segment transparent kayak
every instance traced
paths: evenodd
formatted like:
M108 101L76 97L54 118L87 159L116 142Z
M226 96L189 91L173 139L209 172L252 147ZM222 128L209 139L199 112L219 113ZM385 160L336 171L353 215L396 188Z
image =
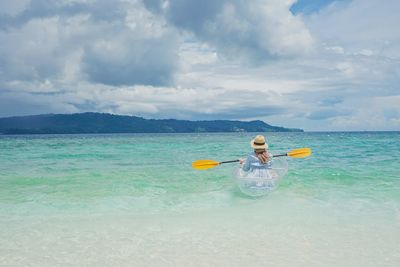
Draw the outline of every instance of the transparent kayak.
M285 157L278 157L272 159L272 163L270 168L251 172L244 172L241 167L237 169L235 175L237 185L240 190L245 194L249 196L256 197L267 195L271 191L275 189L278 184L279 180L287 174L288 169L288 165L287 161Z

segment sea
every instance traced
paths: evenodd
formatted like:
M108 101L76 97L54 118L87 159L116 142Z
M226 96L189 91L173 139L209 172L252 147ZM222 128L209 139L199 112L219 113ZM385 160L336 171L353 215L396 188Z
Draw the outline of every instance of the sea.
M222 161L244 158L251 152L250 141L257 133L132 134L84 135L36 135L0 136L0 266L364 266L400 266L400 132L290 132L286 133L265 133L272 154L285 153L297 148L308 147L314 152L311 156L303 159L287 158L288 172L269 193L261 197L250 197L239 190L235 180L238 163L225 164L203 171L192 169L192 161L203 159Z

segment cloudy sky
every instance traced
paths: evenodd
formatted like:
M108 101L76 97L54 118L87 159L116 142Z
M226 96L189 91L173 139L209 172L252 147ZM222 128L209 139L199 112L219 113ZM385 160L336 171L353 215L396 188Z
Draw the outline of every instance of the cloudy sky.
M263 120L274 125L302 128L306 130L400 130L400 0L255 0L251 1L239 0L123 0L119 1L101 0L0 0L0 117L20 115L51 113L71 113L91 111L142 116L148 118Z

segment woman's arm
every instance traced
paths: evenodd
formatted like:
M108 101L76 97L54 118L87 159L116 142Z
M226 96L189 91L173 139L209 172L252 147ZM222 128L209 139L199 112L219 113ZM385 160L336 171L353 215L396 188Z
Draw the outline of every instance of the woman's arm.
M268 158L267 157L267 162L266 163L268 168L271 168L272 167L272 163L273 155L269 152L267 152Z
M249 171L250 169L250 164L251 160L250 156L248 156L244 163L244 165L242 165L242 169L245 171Z

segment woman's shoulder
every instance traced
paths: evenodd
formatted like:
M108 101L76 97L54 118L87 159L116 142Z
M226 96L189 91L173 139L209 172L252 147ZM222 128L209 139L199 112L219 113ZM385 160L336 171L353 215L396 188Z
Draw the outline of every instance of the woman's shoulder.
M257 157L256 153L253 152L249 154L247 158L248 161L250 162L254 162L259 161L258 157Z
M248 157L257 157L256 153L254 152L252 152L248 154Z

